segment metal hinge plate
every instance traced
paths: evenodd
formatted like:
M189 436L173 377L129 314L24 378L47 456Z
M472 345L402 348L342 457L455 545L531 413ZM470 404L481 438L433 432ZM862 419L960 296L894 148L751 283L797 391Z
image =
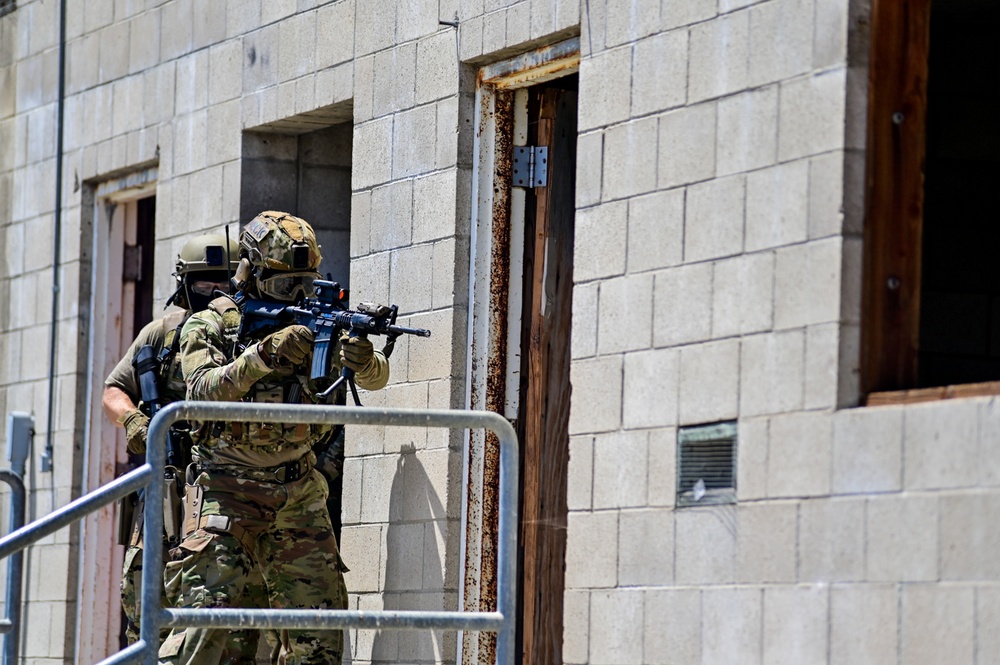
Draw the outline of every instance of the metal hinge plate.
M512 176L512 186L530 188L547 186L547 168L548 148L535 146L515 146L513 155Z

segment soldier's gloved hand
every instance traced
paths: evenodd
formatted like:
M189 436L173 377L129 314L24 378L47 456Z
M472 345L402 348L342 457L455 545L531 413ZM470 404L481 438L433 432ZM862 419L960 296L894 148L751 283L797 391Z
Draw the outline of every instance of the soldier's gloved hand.
M280 359L293 365L297 365L303 362L309 353L315 336L308 327L301 325L290 325L266 337L260 344L259 348L267 364L272 367L276 367Z
M146 450L146 441L148 433L148 427L150 419L138 409L133 409L122 415L117 421L123 425L126 431L127 443L127 449L129 453L136 454L144 454Z
M373 343L366 338L349 336L346 332L341 337L340 357L342 365L356 372L361 372L365 370L372 361L374 353Z

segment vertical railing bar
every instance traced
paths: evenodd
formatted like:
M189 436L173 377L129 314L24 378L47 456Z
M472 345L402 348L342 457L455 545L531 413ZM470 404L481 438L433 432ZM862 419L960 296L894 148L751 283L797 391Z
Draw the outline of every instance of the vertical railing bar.
M7 587L5 597L6 617L11 627L4 633L3 665L17 665L20 647L20 621L23 578L23 550L19 550L9 559L7 573ZM26 494L23 480L19 474L3 468L0 472L0 480L8 484L11 489L10 534L22 529L25 520Z

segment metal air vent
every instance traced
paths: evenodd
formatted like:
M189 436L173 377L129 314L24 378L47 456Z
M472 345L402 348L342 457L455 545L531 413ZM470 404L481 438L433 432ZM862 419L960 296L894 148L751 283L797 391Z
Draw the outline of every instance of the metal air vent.
M677 496L677 506L685 506L736 503L736 463L737 429L735 421L682 428L678 431Z

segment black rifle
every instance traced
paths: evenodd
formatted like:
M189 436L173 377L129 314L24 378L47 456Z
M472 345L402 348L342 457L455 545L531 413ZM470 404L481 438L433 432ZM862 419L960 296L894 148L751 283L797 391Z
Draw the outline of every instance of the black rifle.
M180 540L180 510L182 491L181 474L178 470L183 467L184 449L180 439L182 434L171 427L167 437L166 462L164 473L164 531L170 548L176 547ZM133 360L133 364L137 371L139 380L141 397L146 415L152 419L163 406L157 383L160 361L153 346L144 344L137 352Z
M431 330L395 325L399 307L360 303L356 311L348 309L345 296L338 283L325 280L315 280L316 295L295 305L290 305L242 297L239 293L236 299L242 312L239 336L241 340L261 339L268 334L292 324L304 325L314 333L314 340L310 378L319 384L328 379L332 365L331 351L340 332L345 331L354 336L383 335L388 338L383 353L390 355L396 338L405 333L429 338ZM360 406L353 370L343 367L339 378L318 395L323 398L327 397L346 381L350 387L355 404Z

